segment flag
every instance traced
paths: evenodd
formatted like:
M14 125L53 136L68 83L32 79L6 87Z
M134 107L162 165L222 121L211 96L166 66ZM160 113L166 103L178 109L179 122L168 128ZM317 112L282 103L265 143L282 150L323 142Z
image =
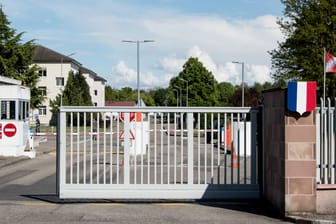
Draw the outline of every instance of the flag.
M287 106L288 110L295 112L297 112L301 115L306 112L309 112L315 109L316 105L316 82L312 81L308 82L288 82L287 101Z
M326 65L325 72L328 73L336 73L336 57L331 54L327 52L326 53Z

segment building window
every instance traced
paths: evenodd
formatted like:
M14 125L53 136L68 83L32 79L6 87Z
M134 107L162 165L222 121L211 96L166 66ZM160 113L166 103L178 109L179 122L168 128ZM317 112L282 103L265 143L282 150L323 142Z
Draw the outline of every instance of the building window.
M0 108L1 106L1 119L4 120L14 120L16 115L15 106L15 101L1 101Z
M47 96L47 87L43 86L39 86L41 87L38 87L41 92L42 97L43 96Z
M42 77L46 77L47 75L47 68L45 67L41 67L43 68L40 68L39 72L39 76Z
M96 90L94 90L94 95L97 96L98 95L98 91Z
M64 77L56 77L56 86L64 86Z
M40 106L38 109L40 117L41 116L45 116L47 112L47 107L45 106Z
M95 101L94 106L97 107L97 103Z

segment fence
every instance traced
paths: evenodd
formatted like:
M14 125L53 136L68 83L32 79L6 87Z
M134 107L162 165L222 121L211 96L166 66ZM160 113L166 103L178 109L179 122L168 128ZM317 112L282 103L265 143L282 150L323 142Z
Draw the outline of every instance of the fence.
M257 130L257 119L258 109L250 108L142 108L126 107L120 108L106 107L102 108L92 107L63 107L60 111L59 148L59 194L61 198L166 198L170 199L175 198L222 198L247 197L254 198L259 197Z
M335 124L336 120L336 110L335 106L331 106L331 101L328 97L326 106L322 99L321 102L321 107L316 108L316 159L317 163L316 180L318 184L336 184L336 157L335 148L336 126Z

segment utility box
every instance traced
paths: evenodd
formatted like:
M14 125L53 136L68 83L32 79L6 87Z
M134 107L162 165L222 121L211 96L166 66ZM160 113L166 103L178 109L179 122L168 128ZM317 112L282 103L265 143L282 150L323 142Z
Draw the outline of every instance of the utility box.
M34 151L31 137L29 133L29 115L30 93L30 89L24 86L22 86L20 80L11 79L6 77L0 76L0 156L28 156L32 158L35 157L35 151Z

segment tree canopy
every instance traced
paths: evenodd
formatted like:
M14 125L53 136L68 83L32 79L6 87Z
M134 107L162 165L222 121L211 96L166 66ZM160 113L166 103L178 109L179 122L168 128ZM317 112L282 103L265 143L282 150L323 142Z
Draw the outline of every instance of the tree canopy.
M16 33L16 30L10 27L10 23L7 18L7 17L0 6L0 73L1 75L19 80L21 80L23 84L29 87L31 91L31 107L34 108L38 107L41 103L43 99L41 90L38 89L36 85L39 79L38 69L36 66L32 66L32 57L35 45L33 40L23 43L21 41L23 33Z
M170 82L169 87L171 99L170 105L176 105L176 95L173 91L174 89L179 91L179 97L182 92L182 104L184 107L186 104L186 92L188 88L188 106L216 106L218 103L218 95L217 82L215 78L211 72L206 69L200 61L196 58L191 57L187 61L183 66L183 70L179 74L178 76L171 79ZM186 81L188 82L188 87L186 82ZM182 91L178 88L181 88Z
M283 18L278 19L278 23L285 37L284 41L279 43L278 47L270 52L272 59L273 76L276 82L283 83L290 80L315 81L320 88L320 95L323 88L323 71L324 57L323 52L325 47L331 54L336 54L336 0L281 0L285 7ZM326 87L328 95L331 97L336 97L336 87L335 89L336 80L335 74L327 74Z

